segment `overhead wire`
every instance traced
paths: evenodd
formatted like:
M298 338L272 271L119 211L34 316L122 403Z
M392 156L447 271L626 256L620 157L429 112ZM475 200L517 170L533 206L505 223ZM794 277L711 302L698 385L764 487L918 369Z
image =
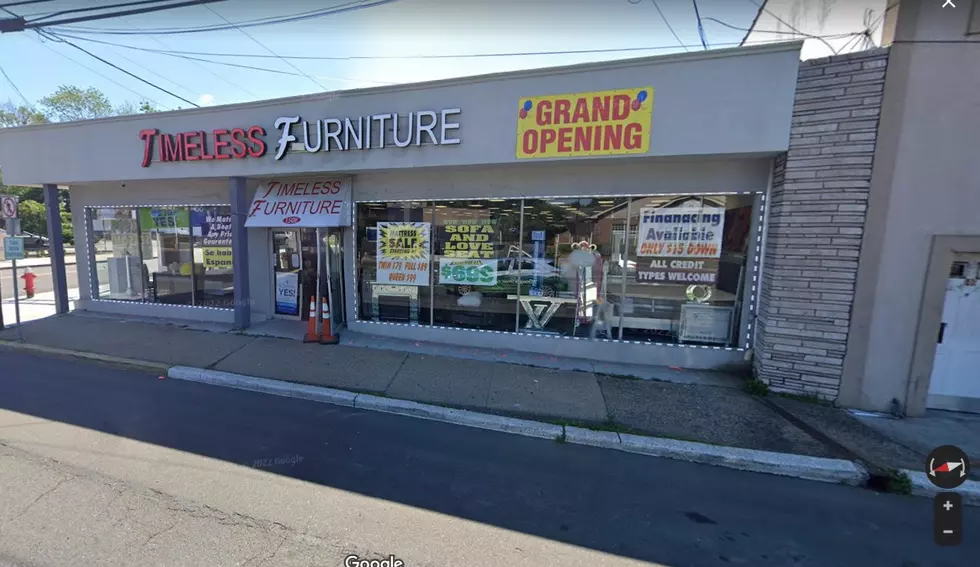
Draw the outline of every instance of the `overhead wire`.
M8 31L21 31L33 29L41 29L51 27L55 27L67 24L107 19L130 15L134 15L155 12L216 2L225 0L185 0L185 1L162 5L158 5L106 13L107 14L88 15L54 21L42 22L44 21L20 21L19 29L5 30Z
M686 52L689 51L687 47L685 47L683 42L675 31L672 25L671 25L662 11L657 0L651 0L654 6L663 21L679 45L683 47Z
M77 8L62 10L56 12L46 13L40 17L35 17L30 20L32 22L38 22L49 19L68 14L104 10L109 10L115 8L120 8L132 6L152 4L159 4L170 0L140 0L138 1L126 2L114 4L84 8Z
M57 38L69 38L84 41L89 41L144 51L148 51L176 58L218 65L264 72L290 76L304 76L299 73L250 65L240 64L222 61L215 61L205 58L183 55L178 52L172 53L162 50L155 50L147 48L136 48L124 45L98 41L61 34L57 34L50 32L46 32L47 34ZM366 79L354 79L342 77L332 77L336 80L358 83L372 83L382 85L390 85L395 83L370 80Z
M281 57L270 48L240 27L234 26L238 31L245 36L281 61L300 73L324 91L328 90L327 88L301 69L291 62ZM229 20L209 6L205 5L204 8L227 23L233 25Z
M316 56L277 55L275 58L282 58L294 60L315 60L338 61L369 60L405 60L458 59L509 57L546 56L612 53L631 53L649 51L659 51L680 48L702 47L698 45L682 45L669 45L638 47L568 50L514 52L447 54L391 55ZM60 33L56 35L81 41L173 56L233 57L237 58L274 58L271 55L218 52L210 52L163 50L129 45ZM725 42L714 44L716 46L736 46L738 42ZM789 34L793 32L775 32ZM207 62L218 63L214 61Z
M6 72L0 64L0 74L6 79L7 83L11 86L14 91L31 111L35 111L35 109L31 102L26 98Z
M171 110L171 107L162 104L155 100L104 74L51 47L45 42L31 36L27 36L31 39L58 55L74 63L100 77L130 92L164 110Z
M697 22L697 27L702 46L706 50L708 49L708 45L705 33L703 27L702 18L701 18L697 3L697 0L692 0Z
M173 97L195 107L199 107L199 105L166 89L131 72L65 39L57 37L51 34L47 34L42 30L37 31L45 37L58 42L64 43L115 69L131 77Z
M287 16L269 17L223 25L202 26L191 28L154 28L146 29L140 34L128 30L91 28L86 27L78 28L62 28L55 31L86 35L174 35L233 30L237 28L246 28L295 22L313 19L329 15L343 13L385 5L398 1L399 0L374 0L370 2L366 0L358 0L326 9L305 12Z
M765 12L784 25L801 36L812 39L816 39L821 42L835 55L839 52L828 42L819 36L802 32L782 19L767 8L765 0L760 4L755 0L746 0L759 7L760 13Z
M217 78L249 95L254 99L259 99L260 97L243 86L226 78L199 62L191 60L191 63ZM167 49L172 49L168 44L154 36L146 36L151 40ZM138 31L141 29L125 18L120 18L125 24ZM82 38L75 38L81 40L86 41Z

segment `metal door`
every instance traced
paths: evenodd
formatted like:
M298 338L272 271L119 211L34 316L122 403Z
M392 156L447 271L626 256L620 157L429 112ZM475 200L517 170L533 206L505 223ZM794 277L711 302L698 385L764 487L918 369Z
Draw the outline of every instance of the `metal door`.
M928 407L980 412L980 286L977 281L980 270L980 255L961 255L957 256L947 283L941 327L938 338L927 403Z

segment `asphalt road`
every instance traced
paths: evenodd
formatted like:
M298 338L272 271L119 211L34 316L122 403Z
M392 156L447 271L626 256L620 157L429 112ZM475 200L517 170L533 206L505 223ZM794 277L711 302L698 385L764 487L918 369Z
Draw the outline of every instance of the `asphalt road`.
M399 558L411 565L633 565L868 566L909 567L970 565L980 553L980 508L965 509L966 537L958 548L939 548L932 543L932 500L648 457L166 379L138 371L0 350L0 535L0 563L15 566L114 564L236 564L231 555L215 556L226 546L253 545L248 557L263 565L299 565L313 556L317 565L338 565L349 550ZM103 549L131 530L142 530L139 542ZM72 538L64 530L83 530Z
M31 268L37 277L35 281L36 293L41 293L53 291L53 284L50 266L40 266ZM0 268L0 295L5 300L12 298L13 289L12 285L13 281L13 277L12 270L8 268ZM66 265L66 274L68 289L78 288L76 266L75 264ZM18 267L18 280L17 285L18 289L23 290L24 281L19 278L24 272L22 267Z

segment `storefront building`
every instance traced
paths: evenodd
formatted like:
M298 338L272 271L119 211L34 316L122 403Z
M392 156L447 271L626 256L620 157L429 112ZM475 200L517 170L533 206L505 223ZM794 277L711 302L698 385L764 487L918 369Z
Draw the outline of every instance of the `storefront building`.
M801 44L792 43L554 68L182 111L0 131L0 160L7 183L70 188L82 310L227 323L250 328L281 318L305 329L311 298L323 297L335 330L598 360L702 368L728 368L746 364L756 337L767 207L776 158L788 151Z

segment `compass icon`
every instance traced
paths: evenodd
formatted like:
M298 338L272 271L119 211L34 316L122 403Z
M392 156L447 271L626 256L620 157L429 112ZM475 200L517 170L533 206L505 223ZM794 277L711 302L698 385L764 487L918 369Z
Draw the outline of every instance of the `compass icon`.
M934 485L947 490L956 488L965 482L969 474L970 468L970 461L966 454L959 448L951 445L947 445L936 448L928 455L926 463L926 471L929 479Z

